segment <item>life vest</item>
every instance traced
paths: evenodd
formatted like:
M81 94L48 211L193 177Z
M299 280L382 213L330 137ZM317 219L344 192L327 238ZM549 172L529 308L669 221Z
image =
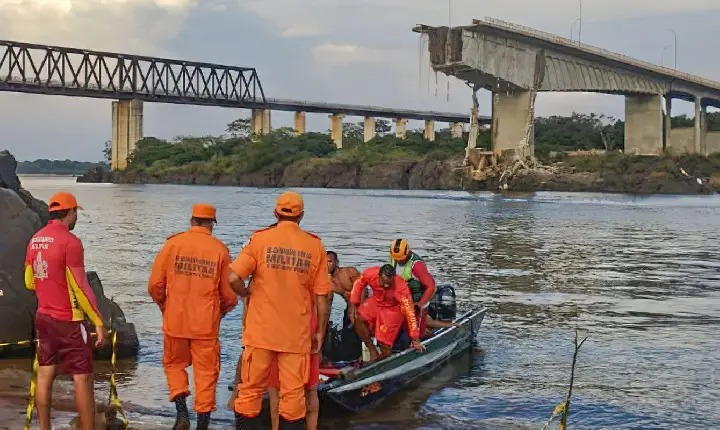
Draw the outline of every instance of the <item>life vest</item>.
M418 303L424 294L425 288L420 281L413 276L412 270L415 263L423 260L418 255L413 252L411 252L410 256L403 268L402 272L397 274L406 281L411 292L413 301L416 305ZM390 262L394 268L397 268L398 263L395 259Z

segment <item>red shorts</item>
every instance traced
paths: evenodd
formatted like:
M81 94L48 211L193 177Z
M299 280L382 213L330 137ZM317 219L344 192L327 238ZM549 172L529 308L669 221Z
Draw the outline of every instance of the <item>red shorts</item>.
M392 346L395 342L406 319L399 306L379 306L372 297L365 300L360 306L358 311L361 318L368 324L368 327L372 332L374 328L374 336L379 343L388 346Z
M310 361L309 378L305 385L305 390L312 390L316 388L319 383L320 375L320 354L310 354ZM268 386L279 390L279 370L277 360L278 359L274 357L271 365Z
M37 353L39 366L45 366L60 365L61 372L70 375L93 374L93 353L90 332L84 321L61 321L41 313L37 313L35 321L38 343Z

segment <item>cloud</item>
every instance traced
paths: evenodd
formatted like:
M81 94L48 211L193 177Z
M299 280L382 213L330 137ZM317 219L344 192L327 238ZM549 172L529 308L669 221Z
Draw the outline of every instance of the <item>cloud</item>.
M336 44L327 42L320 45L315 46L312 50L314 60L322 65L337 66L343 66L362 63L378 63L387 60L392 56L392 52L379 49L374 49L362 46L350 44Z

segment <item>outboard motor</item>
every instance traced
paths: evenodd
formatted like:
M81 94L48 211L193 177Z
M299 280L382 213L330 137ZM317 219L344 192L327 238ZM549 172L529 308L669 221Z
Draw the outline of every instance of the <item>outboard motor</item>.
M453 287L446 284L437 286L436 293L433 301L429 306L428 313L433 319L438 320L453 321L456 317L456 295Z

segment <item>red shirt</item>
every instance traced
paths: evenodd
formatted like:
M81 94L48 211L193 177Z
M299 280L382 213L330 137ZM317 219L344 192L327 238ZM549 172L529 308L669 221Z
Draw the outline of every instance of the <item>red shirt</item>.
M422 284L425 289L422 297L418 303L419 306L422 307L427 303L436 291L436 285L434 280L432 276L430 275L426 265L423 261L416 261L412 268L412 276L416 279Z
M48 225L36 233L28 244L25 263L25 280L26 288L36 291L38 302L38 312L63 321L84 321L86 315L94 325L99 326L103 324L94 294L88 282L84 266L84 251L81 241L59 220L51 220Z
M372 295L366 299L376 306L388 308L394 307L398 307L398 312L402 312L405 316L410 337L413 339L419 339L419 329L411 293L406 281L402 279L399 275L395 275L394 279L393 286L389 288L382 287L379 283L379 277L380 267L374 267L365 270L360 277L354 282L350 300L353 305L358 306L361 300L361 295L366 286L369 284L372 290Z

